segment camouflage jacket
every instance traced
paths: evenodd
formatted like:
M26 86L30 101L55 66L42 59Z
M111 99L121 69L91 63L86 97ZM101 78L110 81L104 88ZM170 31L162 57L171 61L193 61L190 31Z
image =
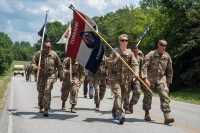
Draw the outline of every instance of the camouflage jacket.
M145 57L145 63L142 68L142 78L148 78L151 83L159 84L164 82L171 83L172 83L173 73L172 65L172 61L170 55L166 52L165 52L161 55L160 56L156 50L148 53Z
M130 81L132 79L133 75L128 68L124 65L120 59L118 59L115 63L113 59L116 57L115 53L112 53L109 58L108 61L109 59L108 63L109 61L109 68L108 66L109 72L108 76L110 80L114 80L124 83L122 82ZM126 63L134 70L138 77L139 73L139 65L134 55L130 49L128 49L122 53L121 51L118 51L119 55L120 53L121 58L123 58Z
M87 79L89 80L102 79L106 79L106 78L108 75L108 57L104 56L100 65L96 73L94 73L88 72L88 76Z
M84 73L84 69L83 66L82 66L76 61L71 61L72 65L72 80L76 78L76 79L81 80L82 80L82 77ZM69 72L70 68L70 58L65 58L62 64L63 65L63 69L66 70L68 70ZM70 78L70 73L64 73L64 77L66 78Z
M136 56L135 57L138 63L139 67L139 75L141 78L142 65L143 67L144 62L144 58L142 58L139 54ZM134 80L135 83L137 80Z
M50 50L50 51L47 55L45 52L41 51L36 52L33 56L31 63L31 67L32 66L34 70L37 70L37 67L39 63L39 58L41 52L41 61L40 65L41 69L40 70L39 77L49 77L56 74L58 70L59 74L61 74L62 70L62 66L59 58L57 54L57 53L52 50Z

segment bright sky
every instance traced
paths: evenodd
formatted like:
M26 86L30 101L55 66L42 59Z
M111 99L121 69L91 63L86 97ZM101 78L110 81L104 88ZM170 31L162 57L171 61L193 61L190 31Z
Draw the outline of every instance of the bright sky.
M66 24L72 17L72 10L68 8L70 4L73 4L76 9L86 14L90 17L99 16L105 15L106 13L115 11L121 8L126 5L130 6L131 3L134 6L138 6L139 0L0 0L0 32L2 32L6 33L10 37L13 42L18 41L28 41L32 44L36 43L39 38L40 38L37 34L38 32L41 28L44 23L45 16L46 10L50 9L49 10L48 22L49 22L56 21L54 20L60 21L64 24Z

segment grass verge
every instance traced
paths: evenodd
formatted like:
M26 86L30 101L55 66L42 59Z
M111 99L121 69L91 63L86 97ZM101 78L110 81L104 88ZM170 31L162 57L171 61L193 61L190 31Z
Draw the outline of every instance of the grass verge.
M194 104L200 105L200 89L196 88L197 89L187 89L175 91L170 92L170 95L169 95L172 100L180 101Z
M13 62L10 68L4 73L0 75L0 110L2 110L4 104L5 94L7 90L8 86L9 83L13 74L13 66L16 65L24 65L26 66L30 63L27 61L13 61Z

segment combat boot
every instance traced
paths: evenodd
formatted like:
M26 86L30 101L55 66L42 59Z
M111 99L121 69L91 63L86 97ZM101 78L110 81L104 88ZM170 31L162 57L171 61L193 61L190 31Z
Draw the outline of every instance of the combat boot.
M145 118L143 118L147 121L151 121L149 110L145 110Z
M76 113L75 109L75 105L73 103L71 106L71 113Z
M125 121L125 117L121 114L117 114L115 119L119 121L119 124L123 124Z
M95 111L100 111L99 108L100 104L99 103L97 104L96 105Z
M65 111L66 109L65 102L62 102L62 111Z
M91 100L93 97L93 88L91 86L89 89L89 96Z
M129 109L125 109L125 114L131 114L131 113Z
M43 116L45 117L48 117L49 116L48 112L48 108L46 108L45 107L44 112Z
M174 123L172 122L174 122L174 118L170 118L169 115L169 113L165 113L164 116L164 124Z
M123 108L125 108L125 114L131 114L130 110L129 109L129 105L127 105Z
M133 113L133 104L131 104L130 103L129 108L130 113Z
M39 112L40 113L44 113L44 107L40 107Z

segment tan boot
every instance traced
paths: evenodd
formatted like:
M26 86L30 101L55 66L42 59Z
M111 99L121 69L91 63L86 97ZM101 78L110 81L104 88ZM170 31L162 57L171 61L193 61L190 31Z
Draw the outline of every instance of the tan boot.
M96 104L95 112L96 111L100 111L99 108L100 104Z
M40 107L39 112L40 113L44 113L44 107Z
M48 117L49 116L48 112L48 108L46 108L45 107L44 112L43 116L45 117Z
M150 115L149 110L145 110L145 118L144 116L145 121L151 121L151 119Z
M75 109L75 105L73 103L71 106L71 113L76 113Z
M125 108L125 114L131 114L129 107L129 105L126 105Z
M65 111L66 109L65 102L62 102L62 111Z
M172 122L174 122L174 118L170 118L169 115L169 113L165 113L164 116L164 124L174 123Z
M132 114L133 112L133 104L130 104L129 106L129 110Z
M131 114L131 113L129 109L125 109L125 114Z

